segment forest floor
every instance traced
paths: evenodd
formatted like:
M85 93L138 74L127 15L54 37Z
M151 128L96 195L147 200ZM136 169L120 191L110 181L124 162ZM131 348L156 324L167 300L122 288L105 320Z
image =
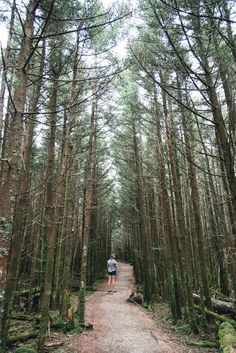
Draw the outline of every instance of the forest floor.
M127 302L127 299L135 287L134 283L132 266L126 264L119 264L119 272L116 285L116 292L109 293L107 283L102 284L96 292L87 297L86 312L86 322L93 324L93 330L87 331L81 334L68 336L65 345L57 350L53 350L53 353L153 353L215 353L219 350L202 348L191 348L184 345L185 336L170 332L167 324L163 323L157 314L154 319L146 310L138 305Z

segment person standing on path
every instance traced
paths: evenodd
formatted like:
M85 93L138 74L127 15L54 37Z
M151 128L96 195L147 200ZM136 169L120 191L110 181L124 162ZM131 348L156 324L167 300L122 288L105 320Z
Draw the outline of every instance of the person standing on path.
M107 261L108 279L108 284L109 288L110 286L114 289L115 284L116 280L117 270L117 261L115 260L115 256L116 255L112 254L111 255L108 261ZM109 290L107 291L111 291L113 290Z

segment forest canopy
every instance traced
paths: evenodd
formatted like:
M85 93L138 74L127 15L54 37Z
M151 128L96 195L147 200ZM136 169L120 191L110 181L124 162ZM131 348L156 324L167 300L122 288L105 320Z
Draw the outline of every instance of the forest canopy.
M12 336L12 317L19 308L28 314L36 313L39 323L37 329L37 352L43 352L50 311L56 311L61 318L65 318L71 305L72 294L77 292L78 300L77 313L80 323L84 323L84 298L86 289L92 288L97 279L104 276L107 258L113 250L121 260L133 263L135 279L142 289L145 303L168 301L174 323L183 318L195 333L199 330L199 314L194 302L200 302L201 313L214 311L213 298L230 302L232 319L236 317L236 187L235 164L236 125L235 86L236 79L235 2L224 0L148 0L108 3L95 0L79 1L49 0L5 1L0 9L0 19L8 33L7 42L1 47L0 132L0 267L1 345L4 353Z

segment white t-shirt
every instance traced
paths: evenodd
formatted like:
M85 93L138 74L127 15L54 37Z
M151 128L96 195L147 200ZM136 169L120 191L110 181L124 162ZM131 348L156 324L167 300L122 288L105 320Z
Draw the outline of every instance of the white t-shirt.
M117 261L114 259L109 259L107 262L107 266L108 272L112 272L117 270Z

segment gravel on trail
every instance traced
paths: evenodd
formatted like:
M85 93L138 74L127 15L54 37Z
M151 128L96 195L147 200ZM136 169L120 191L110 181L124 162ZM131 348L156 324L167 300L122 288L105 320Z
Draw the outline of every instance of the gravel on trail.
M183 345L179 339L173 334L164 329L162 324L153 320L149 314L144 309L138 305L128 303L127 299L134 289L133 268L128 264L119 264L117 282L115 288L117 292L108 292L108 285L105 283L100 286L96 292L88 296L86 302L86 322L93 324L93 330L87 331L79 335L70 336L62 350L57 350L55 353L63 352L68 353L163 353L188 353L205 352L203 353L217 352L217 350L205 350L187 347Z

